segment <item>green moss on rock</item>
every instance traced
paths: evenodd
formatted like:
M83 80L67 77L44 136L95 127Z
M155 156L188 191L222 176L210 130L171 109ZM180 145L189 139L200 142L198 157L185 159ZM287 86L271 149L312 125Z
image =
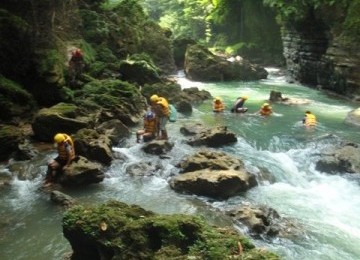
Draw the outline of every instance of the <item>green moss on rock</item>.
M178 214L174 215L159 215L134 205L129 205L115 201L110 202L97 206L76 206L70 209L64 214L63 223L63 233L72 245L74 259L97 259L101 257L105 259L189 259L188 256L197 259L280 259L274 254L263 250L259 252L249 240L231 229L211 227L202 219L198 217ZM243 250L239 253L239 242Z

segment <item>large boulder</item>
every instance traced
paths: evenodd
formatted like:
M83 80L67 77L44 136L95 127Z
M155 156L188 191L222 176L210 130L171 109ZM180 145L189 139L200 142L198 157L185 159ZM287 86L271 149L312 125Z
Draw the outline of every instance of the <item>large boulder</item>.
M233 229L228 227L222 228L211 226L198 217L180 214L172 215L159 215L134 205L128 205L115 201L110 201L104 204L96 206L88 206L78 205L71 208L65 212L63 220L63 232L65 237L70 243L73 251L71 259L102 259L106 260L115 259L229 259L235 256L245 259L269 259L278 260L278 256L263 249L256 249L249 240L241 235Z
M196 45L188 45L185 56L185 63L184 70L187 78L196 81L217 82L221 81L244 80L258 80L267 78L268 73L264 68L253 64L243 59L236 60L232 62L225 59L223 57L217 56L212 53L206 48L200 45L194 44Z
M245 171L237 170L217 170L205 169L178 175L172 178L170 182L170 186L177 191L220 199L226 199L230 197L246 191L251 188L257 185L257 182L254 175L249 174Z
M94 160L101 163L109 166L113 158L112 153L111 147L112 147L110 138L106 135L100 134L96 131L92 129L80 129L74 136L74 143L76 154L81 155L91 160Z
M185 158L176 166L180 168L181 174L173 177L170 181L170 185L175 191L183 192L220 199L225 199L245 191L257 185L257 182L254 175L247 172L242 161L239 159L222 152L218 152L207 150L203 150Z
M9 159L13 154L14 152L18 152L19 150L19 145L24 142L24 137L22 133L20 128L12 125L0 125L0 144L1 142L0 149L0 161L4 161Z
M87 185L101 182L105 178L105 174L102 170L102 166L96 162L92 162L85 158L86 157L79 156L77 160L73 161L63 172L60 176L58 181L61 185L66 186L70 186L75 187Z
M78 118L79 113L79 109L76 105L63 103L58 103L58 104L49 108L44 108L38 111L33 121L32 126L33 132L36 139L40 141L51 142L55 134L60 132L70 134L74 133L80 129L85 128L91 125L92 119L91 117L84 117Z

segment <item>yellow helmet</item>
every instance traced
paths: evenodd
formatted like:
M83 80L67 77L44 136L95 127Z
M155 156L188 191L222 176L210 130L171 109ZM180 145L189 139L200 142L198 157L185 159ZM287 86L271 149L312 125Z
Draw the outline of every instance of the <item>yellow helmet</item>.
M151 102L156 102L160 99L159 98L158 96L154 94L154 96L153 94L150 98Z
M261 106L265 107L269 107L270 106L269 103L265 103Z
M220 101L222 99L219 97L215 97L214 101Z
M242 96L242 99L247 100L248 98L248 96Z
M66 139L64 134L59 133L54 136L54 141L59 144L65 141L65 139Z

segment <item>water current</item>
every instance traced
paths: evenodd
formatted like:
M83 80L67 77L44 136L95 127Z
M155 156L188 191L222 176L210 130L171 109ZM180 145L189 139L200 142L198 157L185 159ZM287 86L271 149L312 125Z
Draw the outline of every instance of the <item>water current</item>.
M148 210L163 214L181 213L201 215L210 222L219 225L233 225L221 211L234 208L242 204L265 205L274 209L283 217L289 218L301 228L301 235L292 238L252 239L256 245L274 251L286 259L302 259L351 260L360 259L360 184L359 179L338 175L331 175L315 170L315 164L319 157L319 151L345 140L360 143L360 135L358 129L344 123L345 117L356 105L308 87L286 83L280 71L268 68L270 74L267 80L252 82L203 83L187 81L180 73L177 81L185 88L195 86L223 99L227 109L223 114L213 114L211 107L211 99L196 107L190 116L179 115L177 122L168 124L169 138L175 145L166 158L144 154L141 149L141 144L136 144L133 128L133 136L117 147L113 148L116 158L106 173L106 178L102 183L74 190L63 190L82 203L99 203L113 199L132 204L136 204ZM0 173L14 176L10 186L0 189L0 259L10 260L25 259L62 259L71 252L71 247L62 234L62 219L63 209L51 203L49 195L39 191L45 169L46 162L56 154L42 152L34 160L26 162L11 162L0 166ZM237 134L238 140L236 144L216 149L226 152L243 160L247 169L255 174L266 168L269 175L265 178L258 176L259 185L246 193L223 201L218 201L202 197L176 193L168 185L168 179L179 171L175 166L181 159L199 149L186 145L185 137L180 134L179 129L184 123L198 122L208 126L224 125ZM275 113L267 119L254 114L268 97L271 90L282 92L283 96L295 99L305 99L309 103L294 105L272 104ZM141 163L150 163L156 166L151 175L141 176L133 176L127 173L128 168L137 167ZM249 98L245 105L250 109L246 114L233 114L229 111L236 98L246 94ZM305 110L310 110L317 116L319 123L315 130L305 130L301 123ZM241 225L235 225L242 233L247 231ZM18 177L19 170L26 172L25 176Z

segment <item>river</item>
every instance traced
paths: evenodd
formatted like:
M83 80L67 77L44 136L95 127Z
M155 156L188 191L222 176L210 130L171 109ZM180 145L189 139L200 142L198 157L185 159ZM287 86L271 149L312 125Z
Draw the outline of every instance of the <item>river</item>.
M295 238L252 239L257 246L267 248L290 260L295 259L353 260L360 259L360 186L359 179L346 176L324 174L315 170L315 163L319 158L319 151L344 140L360 143L359 129L343 123L347 113L357 106L347 101L329 96L322 92L299 85L286 83L280 71L268 68L270 74L267 80L252 82L204 83L187 81L180 73L178 81L184 88L195 86L223 99L227 108L223 114L213 114L210 100L194 108L191 116L178 115L177 122L168 124L170 140L175 146L165 159L143 153L140 145L135 142L135 128L132 137L113 149L116 156L102 183L75 190L63 190L82 203L97 203L112 199L139 205L148 210L164 214L180 213L202 215L210 222L220 225L229 225L230 221L221 213L225 209L230 209L242 204L265 205L273 208L283 217L289 218L301 228L302 235ZM23 259L62 259L71 252L71 247L62 234L62 219L63 209L51 203L49 196L39 190L45 170L46 162L56 154L41 152L38 157L29 162L11 162L0 166L0 173L14 175L11 186L0 189L0 259L10 260ZM242 159L249 171L256 173L266 168L270 175L265 179L258 175L259 185L242 195L236 196L224 201L219 201L191 195L178 194L169 188L168 181L171 176L177 173L176 163L186 156L195 152L199 149L187 145L179 131L183 123L199 122L209 126L224 125L237 134L239 140L236 144L218 149ZM310 102L302 105L292 105L272 104L275 114L265 119L254 114L268 97L271 90L280 91L284 97L306 99ZM143 176L132 176L126 173L127 167L136 167L141 162L147 162L155 166L151 175ZM233 114L229 111L234 100L243 94L249 97L245 105L250 110L245 114ZM319 123L315 130L305 130L301 123L305 110L310 110L317 116ZM19 171L26 172L25 176L18 177ZM240 231L247 232L240 226L236 226Z

